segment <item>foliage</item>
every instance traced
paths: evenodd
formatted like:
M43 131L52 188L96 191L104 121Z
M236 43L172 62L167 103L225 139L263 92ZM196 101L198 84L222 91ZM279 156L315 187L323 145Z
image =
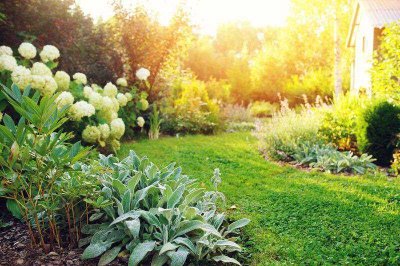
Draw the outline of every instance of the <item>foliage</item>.
M360 96L354 96L350 94L346 95L341 95L339 98L335 99L331 107L324 109L323 115L319 131L319 134L324 141L335 145L339 150L356 151L358 150L356 134L357 134L357 120L366 104L367 99L363 98Z
M347 152L341 152L331 145L318 144L305 142L299 145L293 157L300 165L305 165L328 172L337 173L346 172L348 173L365 174L368 169L373 169L377 167L373 163L374 159L370 155L362 154L360 157L353 154L351 151Z
M315 264L350 265L359 264L364 265L399 264L400 260L399 248L400 222L400 178L391 178L388 182L388 177L378 172L361 176L333 175L316 171L305 171L267 161L259 155L258 140L249 133L226 133L213 136L186 136L178 138L162 138L156 141L142 139L137 142L123 144L119 154L123 159L133 148L140 156L147 155L156 165L177 160L184 170L196 177L209 188L209 168L220 168L224 180L218 189L227 196L227 206L233 206L232 217L236 219L246 217L251 218L251 223L245 227L240 237L243 249L243 265L288 265Z
M138 89L147 86L147 82L143 80L129 88L125 77L117 80L118 87L111 82L107 83L103 88L96 84L88 85L86 75L82 73L76 73L71 77L65 71L58 71L53 74L53 69L57 67L60 55L59 50L53 46L46 45L39 54L41 61L35 59L37 52L36 47L28 43L22 43L18 49L19 55L1 55L6 58L9 65L0 68L0 81L9 86L14 83L20 86L22 90L29 85L43 96L61 92L55 100L59 108L66 106L71 106L68 113L69 120L64 126L75 133L78 140L82 139L85 143L97 145L106 151L111 152L118 150L120 145L119 141L125 132L125 122L118 118L118 113L124 115L128 123L128 128L136 127L136 115L148 108L147 93L138 93ZM9 106L6 99L0 95L0 112ZM52 53L45 52L50 49ZM133 122L129 119L133 118Z
M271 117L274 113L278 111L279 107L278 105L273 103L267 102L262 102L256 101L249 105L250 112L253 117Z
M281 111L272 116L270 120L265 123L258 123L256 130L256 134L259 139L261 144L261 148L266 155L276 160L291 161L299 146L303 143L307 142L316 144L320 142L319 138L316 138L321 120L321 116L318 110L312 108L308 109L304 109L298 113L284 105Z
M3 119L4 125L0 125L0 135L1 141L0 150L1 154L0 161L1 174L0 196L7 198L7 206L14 216L24 219L27 223L33 246L38 243L46 250L47 235L51 242L60 245L60 227L67 225L64 221L68 220L68 228L77 230L77 225L80 221L81 214L73 211L81 203L83 198L90 198L95 190L96 182L91 181L75 172L72 166L87 155L89 150L81 147L80 143L71 144L67 142L72 136L58 130L66 120L67 107L58 110L55 100L57 95L41 97L37 91L32 98L28 97L31 88L26 88L22 94L17 86L13 85L11 89L3 86L3 93L16 112L21 116L18 123L14 123L10 116L5 115ZM32 227L36 229L39 236L35 236ZM69 219L72 213L73 219Z
M384 28L383 37L380 44L378 52L375 56L374 64L372 70L372 79L373 91L379 96L393 99L397 102L399 101L400 83L399 85L400 73L400 55L398 49L400 42L400 24L396 22Z
M396 144L397 135L400 131L400 107L386 101L378 101L373 103L368 107L366 109L359 118L357 125L357 140L360 151L370 154L375 158L378 165L386 166L390 165L390 163Z
M391 169L396 177L397 176L398 176L400 172L400 154L398 150L395 150L393 154L393 159L391 163Z
M90 220L96 223L84 227L82 232L89 235L90 243L83 253L82 259L90 259L102 255L98 264L102 265L113 260L122 251L130 253L128 265L137 265L144 261L152 261L152 265L184 265L187 260L196 262L217 261L229 262L240 265L236 260L225 255L229 253L242 250L232 237L238 229L249 223L249 219L242 219L229 224L224 214L217 212L217 202L224 199L223 194L218 191L218 185L221 181L218 168L215 170L213 179L214 191L205 191L197 185L193 179L181 174L181 168L175 168L173 163L162 169L149 162L147 158L140 158L131 150L129 156L120 161L116 158L111 156L107 157L100 155L101 172L96 166L93 172L88 165L81 170L87 171L87 175L95 174L102 183L102 195L95 201L94 208L100 202L99 210L91 215ZM87 239L81 241L86 244Z
M51 44L59 48L62 54L69 55L60 59L60 68L70 73L77 73L75 72L87 73L93 83L103 84L122 75L123 67L123 63L117 49L114 49L114 44L108 40L108 32L103 23L94 24L91 18L85 16L78 6L74 5L74 1L68 0L11 0L9 1L2 1L0 5L0 11L5 12L5 17L4 21L0 21L0 44L15 47L24 41L33 42L36 46L40 47L46 44Z
M160 126L162 122L162 120L160 117L160 113L157 108L157 105L153 105L153 110L151 114L150 115L149 121L150 125L149 132L149 138L152 139L157 139L159 138L160 130Z
M192 134L197 133L203 133L208 134L216 132L220 124L219 113L219 107L215 101L209 98L204 82L198 80L184 78L174 84L174 96L167 102L165 107L163 110L163 129L168 133L188 133Z

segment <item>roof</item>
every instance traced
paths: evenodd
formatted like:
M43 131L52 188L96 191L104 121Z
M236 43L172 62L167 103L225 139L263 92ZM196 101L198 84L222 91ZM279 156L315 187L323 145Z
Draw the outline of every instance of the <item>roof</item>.
M347 41L347 45L350 46L353 34L357 21L358 15L361 9L364 13L365 12L371 23L374 28L383 28L386 24L394 22L400 19L400 0L357 0L355 11L353 16Z
M395 21L400 19L400 0L360 0L359 2L363 11L366 12L373 26L377 28L382 28L387 24Z

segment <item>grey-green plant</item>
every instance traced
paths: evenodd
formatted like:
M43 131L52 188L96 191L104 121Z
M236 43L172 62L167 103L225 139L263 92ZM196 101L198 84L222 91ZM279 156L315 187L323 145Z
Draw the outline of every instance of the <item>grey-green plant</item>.
M81 165L81 170L87 175L96 175L102 184L102 193L96 201L92 202L94 208L89 219L93 223L82 227L82 233L89 235L80 241L81 246L88 245L82 255L82 259L92 259L100 256L99 265L105 265L115 259L118 254L129 257L129 266L147 263L154 265L170 265L177 266L192 263L196 265L205 265L209 261L241 264L236 260L228 255L232 253L241 251L241 247L235 242L238 230L249 223L249 219L242 219L235 222L229 223L225 214L219 212L218 203L225 200L223 194L218 191L218 185L221 181L219 170L215 170L212 180L214 188L211 192L200 187L197 182L182 173L182 169L172 164L160 169L145 157L140 158L131 150L129 156L122 160L112 156L107 156L100 155L99 165Z
M65 207L72 205L75 210L81 196L89 197L95 183L84 182L78 182L72 166L88 154L89 149L81 147L79 142L72 144L67 141L71 139L71 134L58 131L66 120L65 115L68 110L67 106L59 110L55 102L56 95L49 97L41 97L38 92L33 93L29 86L22 91L15 84L8 88L2 84L2 93L14 110L13 116L17 123L6 113L3 117L3 122L0 126L0 168L1 174L0 181L0 197L7 198L7 206L14 216L25 220L28 227L32 243L35 247L39 243L47 251L49 243L56 243L60 246L60 229L67 226L64 220ZM75 228L79 218L73 214L74 218L68 221L69 228ZM67 190L73 186L75 190Z
M162 122L162 120L160 117L160 113L157 109L157 105L155 103L153 106L152 112L149 119L150 120L149 137L151 139L157 139L159 138L160 130L160 126Z
M296 162L301 165L306 165L324 171L335 173L339 173L343 172L352 173L363 174L370 170L377 168L374 163L375 159L371 156L367 154L362 154L359 156L355 155L350 151L340 152L334 146L326 144L318 144L307 142L300 145L299 145L293 157Z

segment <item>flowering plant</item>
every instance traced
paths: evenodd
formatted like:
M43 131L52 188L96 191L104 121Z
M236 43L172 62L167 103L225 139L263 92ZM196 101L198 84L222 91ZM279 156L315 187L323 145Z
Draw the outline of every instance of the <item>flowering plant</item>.
M0 46L0 82L10 88L13 83L23 90L29 86L44 96L58 95L55 100L59 109L69 106L68 116L69 122L65 125L76 134L75 138L82 138L84 142L98 146L114 152L120 148L120 140L126 131L125 122L129 122L133 126L142 128L145 122L142 116L136 118L136 114L147 109L149 105L146 93L138 94L135 86L129 88L128 81L124 78L117 78L116 83L108 82L103 88L96 84L89 85L87 76L82 73L74 73L71 78L69 74L63 71L52 72L57 67L60 54L58 49L51 45L45 45L39 53L34 45L24 42L18 47L18 53L14 57L12 48L5 46ZM147 85L147 78L150 74L149 70L142 68L137 71L138 79ZM7 101L0 92L0 112L7 108ZM128 121L119 118L119 113L126 117L126 112L135 117ZM34 59L38 56L40 57L40 61ZM122 108L129 108L129 111L125 110Z

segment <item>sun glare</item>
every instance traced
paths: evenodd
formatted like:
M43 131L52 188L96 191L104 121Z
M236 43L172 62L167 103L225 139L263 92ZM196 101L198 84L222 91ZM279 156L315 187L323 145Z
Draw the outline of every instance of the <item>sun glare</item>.
M251 22L255 26L276 26L283 25L289 12L290 4L290 0L198 0L186 0L184 2L189 9L193 23L199 26L199 30L203 33L210 34L214 34L220 24L239 20ZM148 7L156 12L157 17L162 24L167 24L173 15L180 0L122 0L123 4L127 6L131 6L135 4L140 3ZM77 2L85 13L92 16L96 20L100 18L107 19L113 15L111 0L78 0Z

